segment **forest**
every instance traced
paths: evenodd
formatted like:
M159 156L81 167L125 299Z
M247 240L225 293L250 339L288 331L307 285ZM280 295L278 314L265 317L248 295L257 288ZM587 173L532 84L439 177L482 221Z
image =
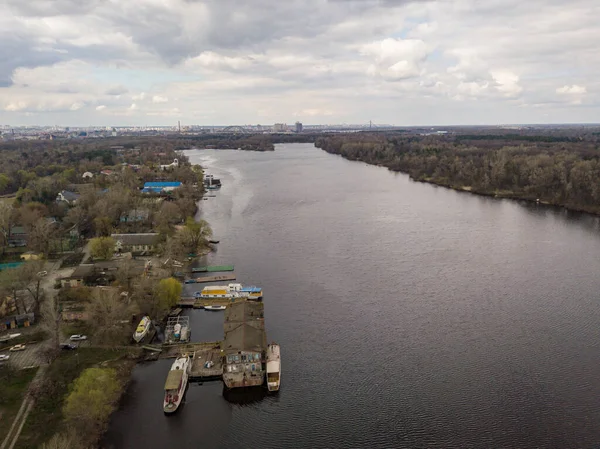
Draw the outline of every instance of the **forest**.
M581 211L600 214L600 152L597 134L558 136L541 132L537 135L504 134L500 133L425 135L383 132L379 133L361 133L327 136L317 139L316 146L330 153L340 155L347 159L383 166L395 171L407 173L414 181L428 182L458 190L494 196L535 201Z

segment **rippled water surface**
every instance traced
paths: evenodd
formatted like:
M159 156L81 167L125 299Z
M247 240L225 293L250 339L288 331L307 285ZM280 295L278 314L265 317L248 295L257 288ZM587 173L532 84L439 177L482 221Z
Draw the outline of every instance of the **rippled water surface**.
M208 150L187 152L192 162L202 164L225 184L216 197L202 203L202 213L222 242L209 262L235 264L239 281L264 287L267 336L282 345L282 391L274 398L259 392L224 397L222 383L191 384L183 408L173 417L162 416L162 389L170 360L139 365L121 409L114 415L105 446L117 448L268 448L523 447L592 448L600 442L600 223L598 218L517 202L486 198L410 181L407 176L327 154L307 144L280 145L271 153ZM222 339L222 314L190 310L194 340Z

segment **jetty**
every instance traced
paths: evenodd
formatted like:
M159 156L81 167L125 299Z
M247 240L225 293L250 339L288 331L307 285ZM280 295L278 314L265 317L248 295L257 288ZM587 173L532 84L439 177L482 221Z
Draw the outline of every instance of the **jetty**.
M222 265L218 266L210 266L198 267L194 267L190 270L194 273L209 272L223 272L234 271L234 265Z
M191 380L205 381L210 380L219 380L222 378L223 370L223 352L221 348L204 349L200 350L194 352L191 362L191 366L189 372L189 376Z
M229 281L236 280L236 276L232 274L233 275L221 275L207 276L199 278L191 279L186 280L187 283L205 283L223 281Z

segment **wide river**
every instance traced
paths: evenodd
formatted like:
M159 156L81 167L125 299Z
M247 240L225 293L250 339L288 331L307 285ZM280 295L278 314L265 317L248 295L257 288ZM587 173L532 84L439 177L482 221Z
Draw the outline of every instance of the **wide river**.
M530 204L487 198L411 181L408 176L325 153L309 144L287 144L266 153L208 150L187 152L192 163L200 163L224 183L217 196L201 203L203 218L209 221L221 243L209 263L234 263L239 282L263 286L267 339L282 344L282 388L278 396L240 393L224 396L222 382L189 385L185 404L173 418L162 415L162 390L171 360L141 364L134 370L132 384L118 412L114 414L105 444L106 448L522 448L591 448L600 445L600 218ZM222 313L190 310L194 340L222 339Z

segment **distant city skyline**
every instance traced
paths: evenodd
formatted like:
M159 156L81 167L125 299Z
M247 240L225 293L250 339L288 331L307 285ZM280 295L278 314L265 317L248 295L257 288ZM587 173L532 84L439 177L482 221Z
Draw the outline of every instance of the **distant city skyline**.
M433 126L553 123L594 123L600 116L600 52L596 51L600 36L600 4L593 0L575 0L565 3L554 0L506 1L448 0L417 1L391 0L275 2L264 0L237 3L232 0L142 0L135 2L112 2L68 0L5 0L0 7L0 124L78 126L162 126L172 124L238 125L242 123L295 124L387 123L402 126Z

